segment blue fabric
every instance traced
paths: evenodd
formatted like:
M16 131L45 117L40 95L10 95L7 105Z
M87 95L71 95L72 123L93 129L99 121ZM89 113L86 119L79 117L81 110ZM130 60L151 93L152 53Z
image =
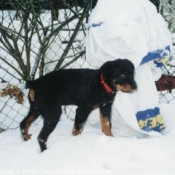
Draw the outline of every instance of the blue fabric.
M169 52L170 54L170 46L166 46L164 50L163 49L155 51L149 52L148 53L142 60L140 64L141 65L150 61L153 61L154 59L154 63L155 63L157 67L161 67L163 66L163 62L165 62L162 60L166 59L166 55L167 57ZM172 57L171 57L167 59L169 60L168 61L172 60Z
M97 23L93 23L90 27L89 25L88 30L92 27L97 27L102 25L103 23L104 22L101 22Z
M163 119L162 118L160 114L160 111L158 107L153 108L155 109L148 109L144 111L141 111L137 112L136 116L137 118L138 123L140 128L141 129L148 132L151 131L157 131L159 132L165 128Z

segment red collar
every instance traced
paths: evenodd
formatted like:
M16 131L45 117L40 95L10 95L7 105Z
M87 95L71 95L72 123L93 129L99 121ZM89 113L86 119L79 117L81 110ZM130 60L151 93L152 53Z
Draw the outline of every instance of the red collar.
M101 82L104 87L108 93L114 93L114 91L106 84L105 79L101 73Z

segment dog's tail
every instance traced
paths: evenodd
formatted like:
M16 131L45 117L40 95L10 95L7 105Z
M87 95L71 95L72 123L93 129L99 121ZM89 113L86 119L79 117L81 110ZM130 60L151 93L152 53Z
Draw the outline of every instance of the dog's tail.
M30 80L28 81L26 81L26 89L31 88L35 87L34 86L34 81Z

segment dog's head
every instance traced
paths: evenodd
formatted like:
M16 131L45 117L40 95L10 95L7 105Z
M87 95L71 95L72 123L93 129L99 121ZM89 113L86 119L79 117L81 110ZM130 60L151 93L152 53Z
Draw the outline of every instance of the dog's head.
M114 91L120 90L123 92L132 92L137 89L137 85L134 79L134 66L132 62L126 59L116 59L118 60L110 61L109 61L103 64L100 69L101 76L103 77L103 81Z

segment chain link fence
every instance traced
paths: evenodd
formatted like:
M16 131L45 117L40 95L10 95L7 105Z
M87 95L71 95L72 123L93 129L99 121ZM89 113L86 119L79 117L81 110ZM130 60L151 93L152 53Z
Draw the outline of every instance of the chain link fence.
M0 5L0 69L1 89L6 88L7 83L15 85L23 89L25 80L35 79L50 71L62 68L81 68L90 66L85 60L85 38L86 22L90 9L94 7L94 2L90 0L86 1L68 1L38 0L32 1L26 0L9 0L4 1L0 0ZM0 127L6 129L19 127L19 122L23 119L27 112L29 106L27 98L27 91L23 90L25 95L23 104L18 104L12 97L13 95L4 98L0 98ZM67 109L68 114L72 112Z
M163 17L167 23L168 27L172 34L173 48L173 58L175 54L175 0L162 0L160 1L159 12ZM172 92L166 91L161 91L159 92L159 96L160 102L165 103L175 103L175 90L170 91ZM174 59L171 64L164 66L163 73L164 74L170 76L175 76L175 64Z
M0 128L5 129L13 129L18 128L20 122L27 114L29 105L28 103L27 96L28 90L25 90L24 85L25 81L35 79L50 71L62 68L84 68L91 67L90 63L87 62L85 56L85 45L86 25L90 11L93 9L97 1L93 0L34 0L0 0L0 83L1 90L7 86L7 84L13 84L21 88L24 94L24 100L23 104L18 104L13 95L2 98L0 96ZM170 30L174 33L175 27L175 14L174 1L166 0L159 1L151 0L155 5L167 22ZM159 92L161 102L169 103L174 102L175 92L170 93L166 91ZM163 70L164 74L169 74L173 75L175 70L174 65L168 66ZM73 107L66 107L66 114L69 118L76 108ZM173 42L175 43L175 34L172 33ZM37 120L36 124L41 120Z

